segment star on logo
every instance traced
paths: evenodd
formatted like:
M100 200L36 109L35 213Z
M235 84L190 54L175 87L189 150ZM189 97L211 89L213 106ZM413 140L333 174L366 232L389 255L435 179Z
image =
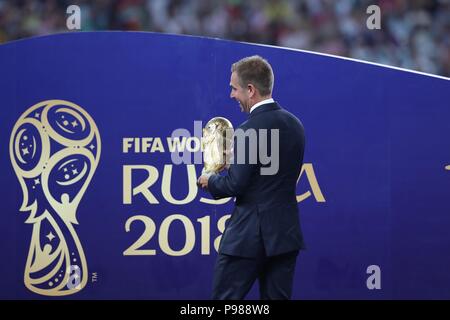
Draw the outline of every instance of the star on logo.
M76 120L71 123L73 127L79 126L78 125L78 124Z
M40 182L39 178L35 179L34 180L35 185L41 184L40 183Z
M46 236L49 240L50 241L52 241L55 237L52 232L48 232L50 233Z
M22 151L23 155L29 154L28 148L23 148Z
M89 147L92 151L95 147L92 143Z
M77 169L73 169L72 172L75 176L76 173L77 175L78 173Z

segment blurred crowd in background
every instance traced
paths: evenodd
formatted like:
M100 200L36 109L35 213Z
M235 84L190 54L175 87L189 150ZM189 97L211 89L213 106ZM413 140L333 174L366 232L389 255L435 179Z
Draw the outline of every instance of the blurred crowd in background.
M66 26L66 10L69 5L76 4L81 8L81 31L102 30L137 30L181 34L200 35L242 41L275 45L349 57L450 77L450 0L182 0L105 0L91 1L83 0L0 0L0 43L27 37L69 31ZM366 12L367 7L374 4L381 8L381 30L369 30L366 25L366 21L369 16Z

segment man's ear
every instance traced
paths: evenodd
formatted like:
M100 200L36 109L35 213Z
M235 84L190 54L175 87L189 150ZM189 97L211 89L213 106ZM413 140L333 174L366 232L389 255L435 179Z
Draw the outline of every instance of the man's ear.
M251 98L252 96L253 98L256 92L256 89L254 85L252 84L248 84L247 88L249 93L249 97Z

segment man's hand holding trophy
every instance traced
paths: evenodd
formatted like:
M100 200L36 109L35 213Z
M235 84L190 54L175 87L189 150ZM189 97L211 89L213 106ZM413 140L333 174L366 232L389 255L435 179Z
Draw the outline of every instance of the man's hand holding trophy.
M205 189L208 187L208 180L211 175L219 173L226 168L228 170L233 154L233 136L234 132L232 124L228 119L221 117L215 117L208 121L203 131L202 138L202 144L204 168L203 168L202 173L197 182L197 185Z

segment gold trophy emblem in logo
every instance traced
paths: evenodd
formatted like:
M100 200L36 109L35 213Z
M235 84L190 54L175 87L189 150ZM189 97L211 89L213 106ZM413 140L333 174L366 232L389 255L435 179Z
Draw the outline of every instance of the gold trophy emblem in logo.
M231 123L228 119L221 117L215 117L208 121L203 131L202 143L204 167L201 174L210 174L217 173L224 169L230 162L232 154L233 131L233 127Z
M14 126L10 140L10 155L13 167L20 183L23 193L23 201L19 211L30 212L26 223L32 225L31 241L25 268L24 283L29 290L42 295L53 296L69 295L78 292L86 285L88 276L87 264L83 249L74 226L78 224L76 213L78 206L97 167L101 149L101 142L96 124L86 111L76 104L61 100L50 100L36 104L23 113Z

